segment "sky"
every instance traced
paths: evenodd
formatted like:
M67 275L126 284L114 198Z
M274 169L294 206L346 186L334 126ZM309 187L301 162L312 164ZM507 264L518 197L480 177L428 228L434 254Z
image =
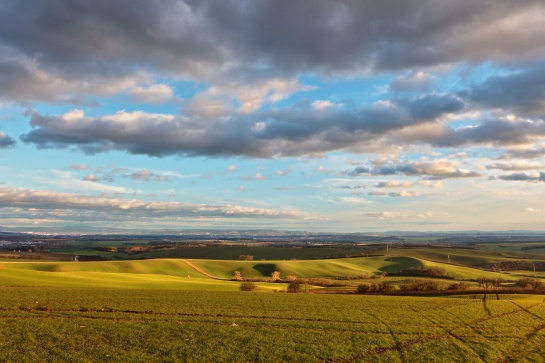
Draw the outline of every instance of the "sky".
M0 8L0 229L17 231L107 232L261 229L337 232L500 230L545 230L545 3L541 1L490 0L294 1L260 0L185 1L103 0L2 0Z

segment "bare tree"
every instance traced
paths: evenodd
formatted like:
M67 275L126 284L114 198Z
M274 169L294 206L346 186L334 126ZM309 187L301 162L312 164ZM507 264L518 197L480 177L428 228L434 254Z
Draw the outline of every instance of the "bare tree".
M274 271L271 275L271 277L272 281L276 281L280 279L280 272L278 271Z

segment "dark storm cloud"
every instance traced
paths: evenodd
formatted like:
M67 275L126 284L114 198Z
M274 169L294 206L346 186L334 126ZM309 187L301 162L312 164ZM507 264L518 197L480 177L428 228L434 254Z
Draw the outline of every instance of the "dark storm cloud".
M391 131L427 122L463 106L456 98L452 102L448 96L426 96L422 102L418 99L406 103L405 108L388 102L348 109L331 107L325 110L316 110L306 104L290 108L257 113L245 116L241 115L222 120L215 120L139 112L120 112L116 114L97 118L85 118L82 111L75 111L63 116L47 116L35 113L31 117L31 125L35 129L20 137L24 142L34 144L39 148L62 148L75 145L89 154L112 150L123 150L135 154L146 154L152 156L161 156L175 154L216 156L233 155L266 158L278 156L291 156L350 149ZM418 108L426 108L425 113ZM415 118L415 114L425 118Z
M16 143L14 139L7 135L1 132L0 133L0 148L6 148L13 147Z
M280 76L289 77L302 72L324 75L405 70L463 62L475 64L489 61L510 65L523 64L543 55L545 48L542 26L545 15L545 4L540 1L462 1L403 0L380 2L318 0L312 1L203 1L60 0L56 1L28 0L4 0L0 6L0 68L4 69L0 80L3 98L49 99L48 93L37 88L29 92L23 91L32 85L32 80L53 79L57 82L43 82L44 87L65 88L82 93L94 91L72 84L99 78L104 80L130 77L139 71L209 82L221 82L222 78L246 83L253 80ZM78 98L73 95L65 102L76 102Z

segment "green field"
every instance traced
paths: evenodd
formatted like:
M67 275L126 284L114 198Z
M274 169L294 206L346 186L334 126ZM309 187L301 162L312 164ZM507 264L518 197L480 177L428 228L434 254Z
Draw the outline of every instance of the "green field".
M528 271L495 272L484 270L483 266L495 260L495 252L486 251L473 254L468 250L422 248L402 250L394 249L389 255L338 259L241 261L237 260L166 259L88 262L46 261L0 261L0 361L5 362L435 362L542 362L545 354L545 295L506 295L492 289L485 295L479 289L447 297L362 295L351 293L359 283L388 282L398 284L414 281L415 277L395 276L397 272L418 268L439 267L448 273L449 280L421 276L418 280L438 280L443 286L453 281L469 281L482 277L502 277L510 283ZM308 293L296 294L286 293L287 283L259 282L254 292L239 292L240 281L229 281L237 270L244 278L268 279L273 271L279 271L282 277L317 278L348 283L333 295L330 287L308 286ZM444 251L451 255L451 264L444 263Z
M0 360L6 362L332 362L540 362L545 352L545 304L542 296L492 295L481 295L452 298L368 296L358 295L325 295L227 291L169 290L42 287L2 287L0 291L0 329L3 338L0 342Z

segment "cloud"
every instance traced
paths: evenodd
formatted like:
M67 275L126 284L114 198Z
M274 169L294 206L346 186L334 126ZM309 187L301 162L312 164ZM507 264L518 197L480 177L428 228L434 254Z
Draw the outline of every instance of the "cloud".
M157 84L146 87L136 87L130 90L129 92L131 100L135 102L156 104L168 102L172 100L174 95L173 90L169 85L165 84Z
M452 95L445 95L430 94L414 99L402 99L398 101L398 104L406 109L412 116L416 120L433 120L446 114L458 113L463 110L464 104L462 100Z
M486 166L486 169L490 169L494 170L495 169L505 171L516 171L533 170L543 168L543 166L542 165L534 164L526 162L513 162L515 163L508 164L500 163L496 163L489 165Z
M364 175L392 175L401 174L409 176L425 176L436 180L452 178L466 178L477 177L481 175L479 173L458 168L458 164L457 162L445 159L439 159L435 160L424 160L413 162L391 162L374 168L362 167L357 167L353 170L346 173L349 175L355 176Z
M526 159L533 159L540 158L545 155L545 148L541 147L534 147L536 148L525 149L527 148L521 149L513 149L508 151L499 157L499 159L513 159L517 158Z
M81 163L83 164L71 164L69 167L70 169L75 170L85 170L89 168L87 164Z
M331 107L336 107L341 106L330 101L326 100L315 100L317 101L313 101L311 105L313 109L319 110L323 110L327 109Z
M3 148L7 148L15 146L16 142L14 139L7 135L1 132L0 133L0 149Z
M8 46L3 46L2 37L0 36L0 73L0 99L22 102L35 101L44 101L52 103L66 103L92 105L97 105L94 101L90 100L88 96L106 96L125 91L146 80L146 76L138 72L129 74L120 67L106 68L89 73L82 69L82 74L76 74L70 75L68 69L63 70L63 66L69 67L69 65L62 61L51 67L41 64L32 52L28 55Z
M321 165L314 169L316 172L321 173L330 174L333 170L331 168L327 168L322 165Z
M255 81L249 80L244 83L231 83L227 85L220 85L212 87L187 102L186 105L189 109L189 113L205 114L212 115L211 110L206 108L215 103L216 110L216 115L235 108L240 114L247 114L255 112L261 108L266 103L276 103L287 98L293 94L302 91L309 91L314 87L300 84L297 80L273 78L274 79L260 80ZM238 103L237 107L232 104Z
M279 187L275 188L275 190L286 191L297 190L298 188L294 186L288 186L284 187Z
M305 104L278 110L263 111L253 115L240 115L217 119L165 114L154 114L141 111L120 111L115 114L99 117L86 117L82 111L76 110L60 116L48 116L33 112L30 121L34 129L20 137L24 142L34 144L39 148L65 148L73 145L90 154L114 150L126 151L135 154L158 156L178 154L194 156L198 155L213 156L244 156L265 158L306 155L337 150L356 150L379 135L413 125L428 122L461 106L458 99L447 96L428 95L421 98L403 101L399 106L385 101L357 108L333 109L314 111Z
M495 75L488 78L481 84L473 86L470 90L461 95L470 100L479 106L485 108L496 108L515 111L519 114L524 115L545 115L545 72L543 72L545 63L539 63L539 64L510 73L502 75Z
M94 174L89 174L82 179L85 181L90 181L94 182L102 180L100 179L102 178Z
M284 170L276 169L274 173L279 176L284 176L289 175L292 171L293 170L287 169L288 170Z
M428 91L431 86L432 80L433 80L431 75L423 72L415 72L408 75L402 75L397 77L391 82L390 87L392 89L399 92L424 91Z
M375 187L380 189L385 188L407 188L411 187L430 188L434 188L443 187L446 183L442 180L421 180L416 182L402 181L393 180L391 181L383 181L376 184ZM378 193L374 195L379 195ZM376 192L379 193L381 192Z
M416 191L412 191L402 190L399 192L395 192L377 191L373 191L368 193L368 195L373 196L380 196L399 197L405 197L403 198L419 196L420 192Z
M442 187L446 185L446 182L442 180L423 180L413 183L413 186L416 186L426 188L437 188Z
M213 205L176 202L147 202L135 199L128 199L88 196L32 189L0 187L0 209L13 208L27 208L52 212L66 211L65 218L60 218L70 220L73 210L77 218L77 211L85 211L99 217L104 213L110 216L124 218L128 220L132 218L168 218L172 219L217 218L248 218L313 219L317 217L307 213L291 210L279 210L249 207L227 204L219 204Z
M540 137L545 136L545 122L541 120L530 120L512 121L505 119L496 119L494 120L486 120L476 125L461 127L457 129L447 129L439 136L429 141L433 146L444 147L456 147L468 144L490 144L500 146L505 146L527 144Z
M514 173L512 174L499 176L498 179L504 180L507 181L516 181L537 182L545 182L545 172L540 172L538 173L527 174L525 173Z
M125 178L128 178L133 180L150 182L151 181L165 182L170 181L169 177L166 175L159 174L151 171L149 170L139 170L133 172L129 174L124 175Z
M265 83L269 80L290 79L294 74L347 75L427 68L463 63L474 64L489 62L506 65L524 64L544 54L545 46L541 31L545 18L545 5L540 1L525 1L505 0L498 6L467 0L439 4L431 0L371 2L317 0L311 5L301 2L292 2L287 6L274 0L255 2L248 0L205 2L164 0L160 4L142 3L137 7L128 0L115 1L97 0L90 7L84 0L59 0L53 5L37 0L5 0L0 11L3 20L0 35L0 92L4 98L14 99L74 102L74 98L108 90L136 90L149 80L134 82L135 75L143 69L153 74L225 86L235 83ZM239 101L244 112L257 109L263 97L241 92ZM294 91L281 87L262 93L273 102ZM142 90L148 98L151 92Z
M354 205L363 204L368 204L373 203L363 198L355 197L341 197L340 199L342 203L347 204L356 204Z
M405 188L409 187L413 184L412 183L407 181L383 181L375 185L375 187L380 188Z
M50 172L55 176L52 178L48 177L32 176L33 181L50 185L55 189L60 188L64 190L72 190L77 192L90 191L94 191L104 193L129 194L133 194L137 191L122 187L100 183L99 181L111 181L109 176L95 174L89 178L92 180L83 180L72 171L60 170L51 170ZM93 181L92 184L88 181Z
M234 172L239 170L239 166L234 164L227 166L226 172Z
M366 216L377 219L381 220L392 219L424 219L433 218L433 214L430 210L424 213L417 213L413 214L409 213L395 212L385 211L387 212L377 212L367 213Z
M268 178L260 173L257 173L255 177L256 180L265 180Z

